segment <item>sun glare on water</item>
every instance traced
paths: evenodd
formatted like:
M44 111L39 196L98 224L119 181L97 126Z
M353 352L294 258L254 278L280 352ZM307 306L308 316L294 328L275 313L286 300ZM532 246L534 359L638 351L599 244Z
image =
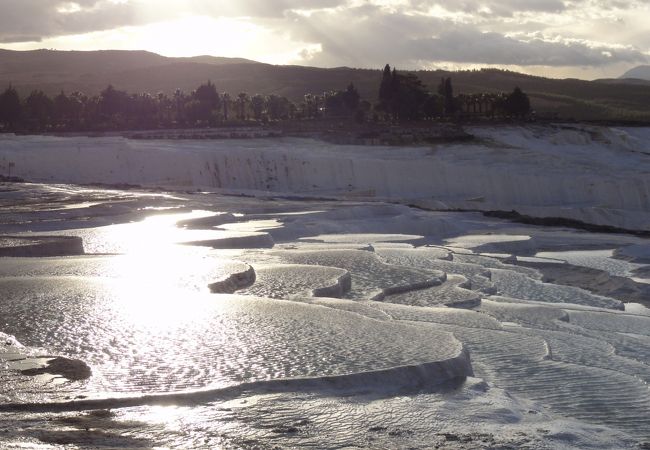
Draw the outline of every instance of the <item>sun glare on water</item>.
M194 274L200 272L205 261L203 257L209 250L202 247L179 245L187 231L176 226L176 221L208 217L215 213L204 211L194 211L186 214L174 214L154 215L140 222L114 227L108 238L119 241L125 250L124 254L113 257L111 265L107 271L111 279L110 288L113 292L115 300L113 307L117 309L122 317L134 326L151 325L158 327L164 327L189 320L201 313L199 308L188 307L187 298L202 292L207 292L207 286L188 286Z

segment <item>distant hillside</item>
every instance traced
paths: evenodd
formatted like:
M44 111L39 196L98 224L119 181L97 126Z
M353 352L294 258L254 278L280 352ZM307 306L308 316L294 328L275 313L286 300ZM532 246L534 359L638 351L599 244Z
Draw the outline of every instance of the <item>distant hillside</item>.
M488 91L511 91L514 86L518 86L530 96L532 108L541 115L557 113L558 117L588 120L629 120L650 121L650 84L624 83L613 85L597 81L589 81L574 79L552 79L493 69L485 69L480 71L442 72L418 72L419 76L429 85L438 82L441 76L452 76L456 91L470 93Z
M650 80L650 65L642 65L644 66L639 66L632 69L627 72L620 77L623 79L635 79Z
M49 50L21 51L0 50L0 86L12 83L23 95L34 89L40 89L51 95L63 90L69 92L77 90L90 94L96 94L106 87L109 83L132 92L143 92L172 91L179 87L188 90L195 88L197 77L185 82L166 66L188 67L190 73L201 73L200 67L209 74L214 68L231 64L241 66L259 63L241 58L228 58L208 56L201 56L186 58L171 58L144 51L53 51ZM165 82L154 88L148 80L157 77L162 70Z
M12 83L23 96L35 89L40 89L51 95L63 90L69 93L76 90L95 95L109 84L128 92L172 93L177 87L188 93L207 80L212 80L220 91L284 95L294 101L301 99L305 93L316 93L343 88L352 81L363 97L372 102L376 100L381 75L380 70L354 69L345 67L328 69L300 66L276 66L238 58L222 58L207 56L188 58L171 58L144 51L97 51L89 52L40 50L23 52L0 50L0 88ZM619 80L615 83L610 80L590 81L571 79L558 80L493 69L474 71L449 72L441 71L418 71L417 75L434 92L442 77L452 77L455 93L509 92L517 85L530 95L532 107L541 115L557 115L562 118L613 120L639 120L650 121L650 84L634 81Z

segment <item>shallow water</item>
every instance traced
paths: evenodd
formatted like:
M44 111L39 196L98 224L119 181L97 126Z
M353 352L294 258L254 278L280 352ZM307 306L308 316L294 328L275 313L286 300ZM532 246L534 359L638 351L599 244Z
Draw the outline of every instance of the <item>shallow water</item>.
M109 199L93 193L91 206L74 187L41 188L68 214L53 225L53 208L23 212L39 193L33 185L24 196L17 195L0 214L0 232L15 233L28 220L42 233L82 236L87 255L66 257L0 258L0 330L24 345L3 343L0 355L5 361L0 407L5 413L0 426L13 430L0 436L3 446L145 447L160 444L175 447L403 447L632 448L649 439L650 318L642 305L623 312L620 301L576 288L544 283L536 270L509 264L506 257L473 253L470 248L493 242L525 242L535 246L536 227L509 229L510 224L489 220L483 233L475 215L428 213L401 207L325 202L266 201L193 194L181 198L112 191ZM30 378L19 373L5 360L23 358L27 364L43 364L38 355L61 355L86 362L93 369L90 379ZM546 229L543 238L565 248L571 244L571 233ZM630 276L630 267L615 263L596 267L616 276ZM595 267L610 257L592 253L580 256ZM98 408L112 410L99 418L86 411ZM576 264L582 261L573 252L563 259ZM625 246L626 237L616 236L611 242ZM331 233L348 226L355 233ZM104 431L94 434L84 430L89 427Z
M632 263L624 260L613 258L614 249L606 250L592 250L553 252L538 252L535 256L543 258L548 258L566 261L569 264L597 269L605 271L614 276L629 277L633 277L633 271L641 267L645 267L645 265Z

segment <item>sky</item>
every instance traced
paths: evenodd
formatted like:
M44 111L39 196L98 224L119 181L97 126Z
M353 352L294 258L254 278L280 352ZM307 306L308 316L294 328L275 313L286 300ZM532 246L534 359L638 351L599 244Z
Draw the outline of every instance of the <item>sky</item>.
M35 49L84 50L111 49L147 50L167 56L187 56L206 55L240 57L276 64L295 64L329 67L339 66L381 68L387 63L402 69L466 69L496 67L549 77L590 79L619 76L632 67L650 63L650 0L219 0L0 0L0 48L19 50Z

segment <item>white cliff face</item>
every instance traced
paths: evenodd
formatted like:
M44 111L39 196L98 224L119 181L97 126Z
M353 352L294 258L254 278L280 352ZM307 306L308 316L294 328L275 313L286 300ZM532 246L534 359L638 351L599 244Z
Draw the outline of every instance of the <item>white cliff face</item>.
M572 125L568 126L478 127L468 130L478 138L469 143L413 147L379 147L334 145L314 140L293 138L241 140L212 140L136 141L117 137L97 138L78 137L0 136L0 173L36 181L86 183L122 183L174 188L237 191L258 191L316 196L349 196L407 201L424 207L487 210L513 210L533 216L570 218L592 223L626 228L650 230L650 128L612 128Z

